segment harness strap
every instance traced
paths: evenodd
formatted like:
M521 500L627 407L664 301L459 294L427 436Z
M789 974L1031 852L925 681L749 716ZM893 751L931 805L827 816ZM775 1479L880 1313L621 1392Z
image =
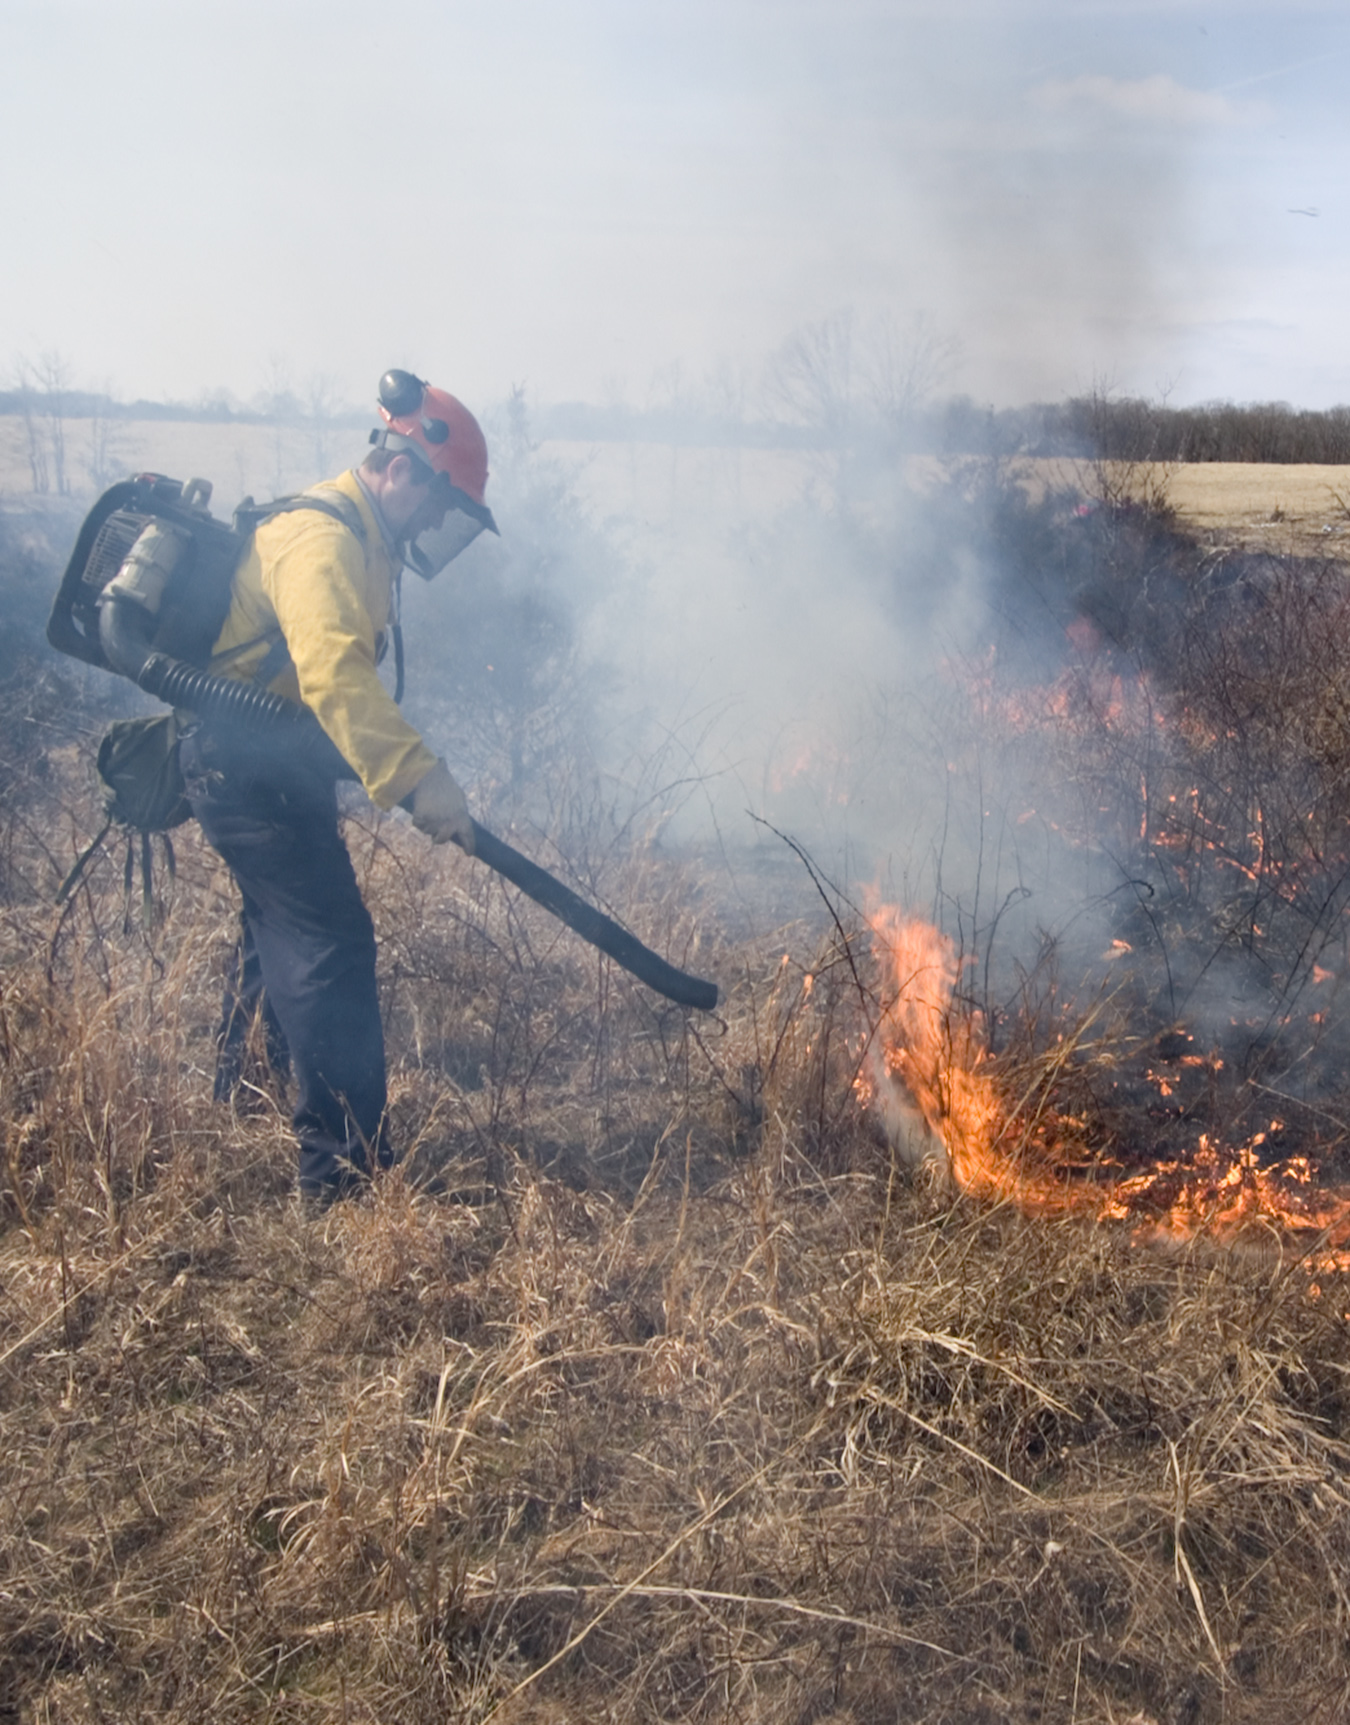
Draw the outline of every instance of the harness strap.
M109 818L104 824L92 841L81 851L72 867L63 880L58 890L55 902L64 905L78 886L92 857L102 844L114 822Z
M152 926L154 917L153 876L153 856L150 832L140 833L140 858L142 891L141 908L142 927L148 929Z
M354 534L364 549L368 542L366 528L357 505L334 487L322 485L300 494L265 505L242 505L235 520L242 514L252 529L277 515L308 510L318 512L337 520ZM289 651L280 629L273 629L230 649L217 662L224 663L242 656L264 642L270 642L267 653L253 673L252 682L263 687L269 686L290 664ZM401 702L404 690L404 649L401 622L401 568L394 582L394 619L391 626L395 656L396 685L394 699L396 704Z
M135 833L129 831L124 868L124 902L123 931L124 937L132 932L133 923L131 907L135 865Z
M255 684L265 688L291 663L288 646L279 628L260 639L271 639L271 644L266 654L255 670L252 679Z
M259 525L276 515L307 510L317 511L338 520L352 532L364 547L368 541L364 523L357 505L334 487L325 485L267 505L257 506L253 526Z
M400 704L404 693L405 673L404 641L401 618L402 600L402 568L401 565L394 578L394 609L391 627L395 660L395 685L394 700L396 705Z

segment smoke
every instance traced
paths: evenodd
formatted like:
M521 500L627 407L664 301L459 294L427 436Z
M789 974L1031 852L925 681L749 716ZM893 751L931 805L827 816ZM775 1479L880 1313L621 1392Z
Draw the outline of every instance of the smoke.
M298 376L331 374L343 399L364 399L371 377L398 358L480 402L523 375L548 399L594 399L607 376L644 380L677 360L699 376L723 354L760 352L845 303L862 315L937 310L966 346L965 388L994 401L1057 396L1100 373L1145 391L1173 381L1187 395L1287 396L1290 362L1320 402L1348 392L1329 280L1341 256L1330 222L1291 221L1289 208L1333 208L1341 115L1331 12L1106 5L719 0L635 9L624 0L518 0L484 11L414 0L381 19L373 53L363 11L339 0L317 28L311 7L71 5L80 28L61 28L62 8L18 8L12 20L0 137L28 171L9 177L0 214L10 240L5 313L17 344L68 351L81 375L121 374L152 395L194 399L210 387L250 396L267 353L286 352Z
M1289 742L1276 722L1233 743L1224 709L1263 711L1262 691L1237 685L1251 607L1280 618L1286 636L1313 598L1295 573L1279 588L1188 551L1162 520L1129 503L1120 472L1088 470L1103 490L1094 508L1053 469L986 458L943 462L903 453L859 383L833 398L834 441L773 448L695 440L695 418L666 417L666 442L640 440L539 445L519 397L490 430L501 542L482 542L417 603L412 715L465 776L488 819L527 819L574 855L619 832L690 852L761 926L818 907L809 875L771 828L788 836L844 896L859 904L872 889L939 924L966 958L961 987L995 1026L1017 1010L1030 978L1080 1003L1110 991L1139 1035L1176 1023L1245 1064L1266 1059L1307 1001L1337 924L1320 916L1314 852L1339 817L1301 802L1315 763L1284 773ZM1306 836L1309 863L1293 858L1288 891L1263 863L1247 809L1260 808L1269 831ZM1338 639L1337 584L1329 579L1302 626L1310 643ZM1331 670L1290 661L1313 703Z
M1344 264L1333 223L1288 212L1333 207L1342 116L1331 12L988 0L716 0L635 9L627 0L512 0L486 11L414 0L378 19L340 0L317 28L309 7L77 8L78 32L29 7L15 14L0 130L27 171L6 183L8 324L33 352L59 345L80 376L115 372L164 397L256 390L265 354L285 354L293 376L321 379L307 410L318 442L333 399L362 400L388 364L405 364L479 405L522 376L546 403L630 394L671 408L669 439L539 450L507 416L491 430L500 543L481 542L436 590L409 593L413 712L490 801L556 824L576 802L582 756L623 806L673 840L768 845L752 815L794 832L847 889L872 880L961 923L977 947L993 927L1023 961L1047 926L1106 951L1128 880L1119 806L1094 827L1099 779L1063 782L1060 757L990 711L1014 689L1050 685L1067 665L1083 573L1071 523L979 463L943 475L901 455L899 432L925 394L959 388L981 403L1060 397L1101 378L1141 394L1340 397L1350 393L1335 286ZM675 423L699 391L731 425L699 441ZM767 417L796 426L797 450L756 448L750 431Z

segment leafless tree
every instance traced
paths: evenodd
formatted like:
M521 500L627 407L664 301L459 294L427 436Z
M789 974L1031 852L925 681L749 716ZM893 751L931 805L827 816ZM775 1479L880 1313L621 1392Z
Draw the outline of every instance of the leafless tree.
M506 404L506 458L513 463L522 463L537 451L538 445L531 435L526 387L523 383L512 383Z
M18 398L33 492L43 494L53 490L60 496L70 492L66 445L66 396L71 386L72 374L69 361L56 350L46 350L35 358L21 355L13 364L12 373Z
M868 331L865 359L865 390L878 424L887 439L903 439L920 411L949 377L959 359L960 347L955 338L942 332L926 312L915 313L903 326L892 314L883 314Z
M24 433L25 451L30 471L32 489L35 494L46 494L50 487L46 442L39 415L38 396L32 363L21 356L14 364L13 376Z
M682 363L679 359L655 369L651 376L648 391L648 406L650 411L676 418L688 411L690 404L690 388Z
M109 412L110 390L105 383L94 397L94 405L88 424L83 463L90 482L96 491L102 491L127 473L130 459L135 453L136 443L124 420Z
M65 428L65 396L71 385L71 368L68 361L56 350L47 350L39 356L34 369L37 388L43 399L54 486L58 495L68 495L70 488L66 465Z
M1141 506L1163 517L1170 512L1172 483L1177 462L1158 458L1159 416L1165 407L1140 399L1117 397L1110 377L1097 377L1083 401L1093 452L1089 462L1089 487L1097 503L1112 510ZM1129 454L1112 456L1113 441Z
M815 433L824 443L838 447L847 441L852 417L855 334L853 312L844 309L793 331L770 359L765 373L764 394L771 409L788 414L789 419Z

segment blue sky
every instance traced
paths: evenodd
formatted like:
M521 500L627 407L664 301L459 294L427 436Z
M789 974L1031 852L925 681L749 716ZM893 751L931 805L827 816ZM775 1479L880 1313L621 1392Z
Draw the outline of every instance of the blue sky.
M283 372L298 386L323 373L346 399L365 400L386 364L408 364L482 405L522 381L541 399L649 399L677 365L691 386L726 361L750 378L793 327L849 309L859 322L922 315L960 346L951 384L996 403L1055 397L1097 381L1173 399L1286 399L1311 407L1350 400L1347 342L1350 12L1337 5L843 0L401 0L399 5L119 0L0 0L0 316L0 369L22 354L59 349L81 379L129 394L192 397L219 385L247 398Z

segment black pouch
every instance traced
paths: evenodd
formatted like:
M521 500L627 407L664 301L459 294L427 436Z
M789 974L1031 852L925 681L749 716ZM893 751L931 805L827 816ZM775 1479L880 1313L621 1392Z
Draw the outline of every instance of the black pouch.
M192 816L178 754L179 733L176 715L172 712L148 718L115 721L100 741L96 767L105 786L105 811L110 822L144 833L163 833L176 828Z
M91 843L83 850L57 892L57 904L65 904L78 886L90 860L114 825L128 829L125 887L129 919L136 847L139 840L142 880L142 919L148 924L152 919L151 836L159 834L171 877L176 864L168 833L192 817L179 758L179 729L176 715L171 712L152 717L115 721L101 739L96 764L104 786L105 824Z

